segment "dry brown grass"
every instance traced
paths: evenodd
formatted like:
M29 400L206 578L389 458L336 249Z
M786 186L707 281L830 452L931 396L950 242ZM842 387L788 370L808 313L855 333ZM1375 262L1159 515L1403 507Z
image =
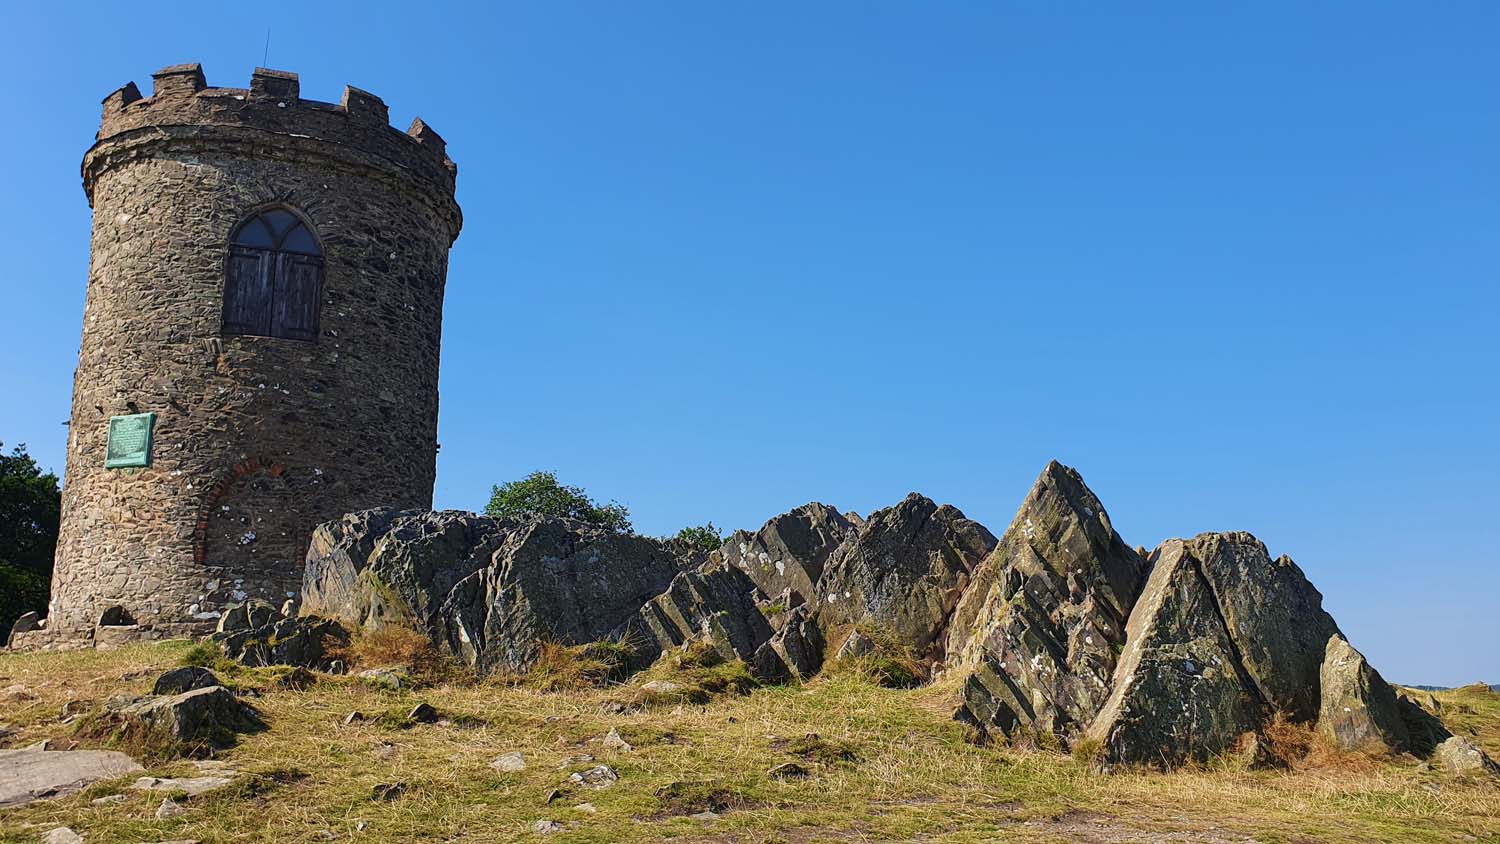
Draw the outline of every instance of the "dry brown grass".
M271 726L218 756L253 776L250 787L185 800L186 815L157 821L155 799L110 782L80 795L0 812L0 843L35 844L51 827L65 823L94 844L190 839L243 844L356 840L363 844L530 841L589 844L859 841L864 842L1242 842L1249 838L1261 844L1442 844L1500 839L1500 787L1440 780L1407 762L1378 762L1372 767L1240 771L1208 767L1165 773L1138 770L1106 775L1057 754L972 745L943 704L942 689L894 690L851 675L715 698L706 705L677 702L612 714L602 706L618 697L619 687L547 693L528 686L473 682L394 691L331 675L302 691L277 688L251 668L244 680L265 688L255 703ZM0 655L0 686L25 685L35 698L15 705L0 700L0 718L20 728L11 745L68 735L58 713L68 697L98 705L113 694L144 692L158 670L175 664L187 645L171 643L107 653ZM380 719L340 726L347 712L403 712L422 700L439 708L451 724L396 724ZM619 772L620 781L604 791L566 784L569 771L601 762ZM491 758L513 750L525 754L527 769L502 775L489 767ZM792 760L809 768L806 779L777 780L767 770ZM406 783L404 795L387 803L369 799L376 784ZM189 775L190 765L153 762L152 775ZM547 817L564 829L546 838L531 833L531 824ZM613 728L635 746L627 752L600 741ZM114 792L127 795L125 802L95 807L89 799ZM723 813L716 821L688 817L706 808ZM574 808L587 801L595 813Z
M1292 722L1282 713L1277 713L1263 731L1272 756L1298 771L1337 772L1366 774L1377 770L1389 761L1390 754L1384 747L1374 743L1362 750L1347 750L1340 747L1327 735L1309 724Z
M430 684L462 681L467 673L451 658L439 651L425 635L405 627L386 626L375 629L362 629L355 631L347 645L332 644L328 651L329 658L343 660L350 670L384 667L403 667L420 682Z

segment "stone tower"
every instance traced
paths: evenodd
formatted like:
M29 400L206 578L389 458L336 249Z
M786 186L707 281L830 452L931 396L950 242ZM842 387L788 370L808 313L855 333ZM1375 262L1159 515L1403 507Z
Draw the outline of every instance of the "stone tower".
M278 604L298 592L310 532L315 525L345 512L378 506L429 508L434 484L441 315L449 248L459 233L462 217L454 197L456 169L440 136L418 119L405 134L389 126L386 104L370 93L347 86L338 105L301 99L297 74L257 68L247 89L207 87L199 64L159 70L148 98L132 82L104 98L101 130L82 163L83 186L93 209L91 259L69 434L62 520L46 639L97 642L200 631L229 603L254 596Z

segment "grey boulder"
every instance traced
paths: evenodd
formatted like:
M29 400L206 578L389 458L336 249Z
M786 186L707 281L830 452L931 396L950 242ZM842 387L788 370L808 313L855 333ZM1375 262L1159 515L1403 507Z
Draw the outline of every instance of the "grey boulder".
M1477 747L1463 738L1452 736L1435 747L1432 758L1437 768L1448 774L1461 777L1483 776L1488 777L1500 777L1500 767Z
M1407 748L1411 742L1400 704L1394 691L1355 649L1339 634L1328 639L1320 674L1321 705L1318 720L1319 727L1341 747L1353 750L1380 748L1388 752L1398 752Z
M1237 649L1221 620L1214 595L1188 542L1171 539L1153 554L1151 573L1128 621L1125 647L1118 662L1110 694L1088 732L1103 745L1105 757L1113 762L1142 762L1169 768L1191 760L1201 762L1230 751L1240 736L1259 727L1269 713L1238 661Z
M179 741L215 745L229 744L237 734L259 731L265 726L257 711L221 686L197 689L175 695L151 695L130 700L113 702L106 709L106 717L121 726L134 724L159 732Z

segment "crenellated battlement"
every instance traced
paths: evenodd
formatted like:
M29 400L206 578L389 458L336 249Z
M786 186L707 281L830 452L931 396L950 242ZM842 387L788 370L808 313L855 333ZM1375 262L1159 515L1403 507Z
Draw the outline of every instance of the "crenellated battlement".
M338 104L301 98L298 74L286 71L256 67L247 89L209 87L199 63L168 66L154 73L151 96L144 96L133 81L103 98L101 123L95 144L83 162L85 190L92 196L92 180L108 146L145 135L142 140L185 137L180 127L209 144L229 133L252 135L262 133L285 136L285 145L304 147L321 142L336 145L337 152L362 154L371 166L388 167L433 183L451 198L457 167L447 155L445 141L418 117L405 133L389 125L389 110L378 95L347 85Z

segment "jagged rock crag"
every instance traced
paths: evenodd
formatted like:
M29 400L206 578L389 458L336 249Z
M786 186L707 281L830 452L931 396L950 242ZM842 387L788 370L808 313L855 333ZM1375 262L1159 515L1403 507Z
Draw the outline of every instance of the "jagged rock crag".
M1075 733L1091 722L1108 695L1118 655L1126 639L1126 621L1144 578L1144 562L1115 532L1104 509L1076 472L1053 461L1042 473L993 553L984 561L951 621L948 647L954 668L965 676L959 716L988 733L1044 732L1065 735Z
M316 529L308 557L301 612L336 618L352 626L371 629L394 624L418 628L482 675L498 670L524 670L537 658L544 643L581 644L617 635L647 601L664 591L683 566L660 541L605 531L575 520L559 518L493 519L457 511L376 511L348 515Z
M1172 766L1232 752L1277 719L1314 724L1342 747L1429 754L1451 736L1436 717L1395 692L1347 642L1300 568L1286 556L1275 558L1249 533L1227 532L1166 541L1150 554L1129 547L1077 472L1054 461L1045 468L1000 540L956 509L915 494L864 519L815 502L776 517L754 532L740 531L706 559L672 543L599 530L581 522L558 518L491 519L458 512L367 510L318 527L308 556L301 610L366 628L397 624L415 627L479 673L528 669L548 641L570 645L617 638L631 645L631 669L644 668L668 650L696 641L743 663L764 682L812 678L827 662L891 649L956 688L955 714L986 739L1019 738L1068 745L1090 737L1108 761Z

